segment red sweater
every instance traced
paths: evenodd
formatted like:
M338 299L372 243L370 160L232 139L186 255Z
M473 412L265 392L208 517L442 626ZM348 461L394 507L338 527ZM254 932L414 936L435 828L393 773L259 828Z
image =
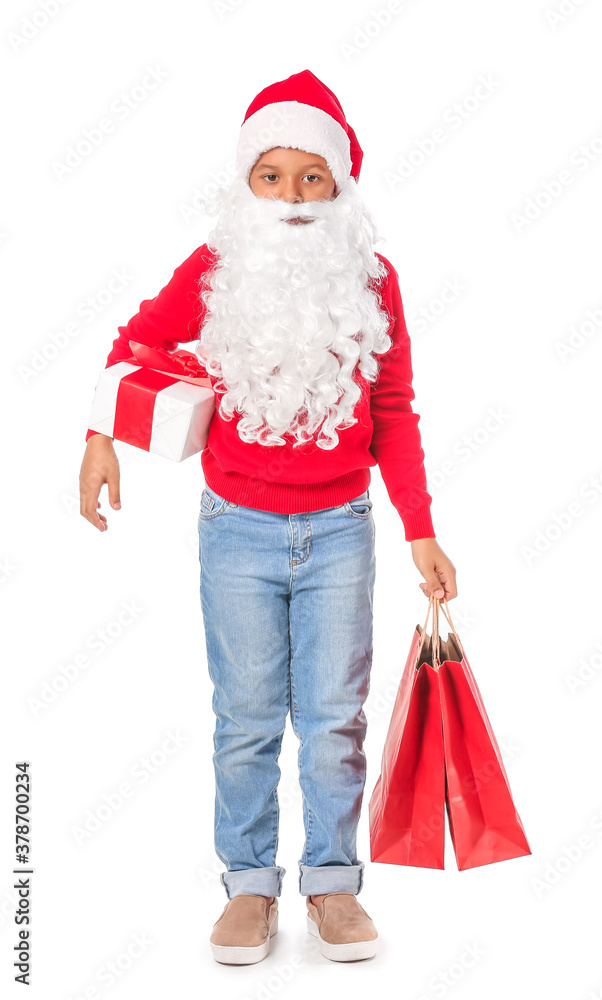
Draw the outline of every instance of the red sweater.
M273 447L241 441L237 431L238 414L228 421L219 417L219 394L216 394L216 409L210 424L207 443L200 456L206 485L231 502L273 512L288 514L321 509L343 503L366 491L371 481L370 468L378 464L389 496L403 521L406 540L435 536L430 509L432 499L428 491L417 414L412 411L413 388L410 338L407 332L396 270L380 253L389 273L380 286L383 302L391 318L389 332L394 344L387 353L375 356L380 367L377 383L366 381L356 365L354 378L363 391L354 413L358 423L339 431L339 442L333 450L321 450L313 440L293 449L293 435L283 435L288 443ZM215 254L203 243L175 271L167 285L152 299L141 301L139 312L120 328L106 363L106 368L130 356L129 339L174 351L182 344L198 340L204 310L198 296L198 279L216 260ZM87 430L86 441L95 431Z

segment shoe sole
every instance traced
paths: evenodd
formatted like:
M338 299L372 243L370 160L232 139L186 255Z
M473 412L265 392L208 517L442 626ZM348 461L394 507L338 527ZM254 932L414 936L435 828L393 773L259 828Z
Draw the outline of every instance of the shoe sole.
M270 939L278 931L278 912L277 912L271 925L269 933L264 942L259 945L251 947L237 946L222 946L214 944L210 941L214 959L221 964L231 964L236 965L253 964L262 960L268 955L270 946Z
M308 912L307 914L307 928L310 934L317 939L323 956L334 961L355 961L374 957L377 950L378 937L372 940L333 944L326 941L320 936L319 928Z

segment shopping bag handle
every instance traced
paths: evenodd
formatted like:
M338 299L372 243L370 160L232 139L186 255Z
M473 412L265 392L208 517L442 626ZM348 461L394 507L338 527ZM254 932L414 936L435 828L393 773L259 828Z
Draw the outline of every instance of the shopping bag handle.
M441 606L441 610L445 616L447 620L458 643L459 648L462 654L465 655L462 644L453 624L446 599L444 598L440 601L436 599L438 604L445 605L445 607Z
M422 630L416 659L416 663L418 663L426 635L426 631L428 620L432 610L433 617L432 638L432 665L435 670L438 670L440 663L440 646L439 623L438 615L440 607L447 620L458 643L459 648L463 656L465 655L460 639L451 619L451 615L445 597L441 600L437 599L431 593L426 618ZM445 607L440 606L444 603Z
M416 658L416 665L419 661L421 652L426 636L426 630L429 617L432 609L433 615L432 644L432 663L433 669L437 670L439 668L435 664L435 660L440 666L439 656L440 650L438 630L436 623L436 618L438 607L438 602L431 593L429 601L426 618L421 632L421 636Z

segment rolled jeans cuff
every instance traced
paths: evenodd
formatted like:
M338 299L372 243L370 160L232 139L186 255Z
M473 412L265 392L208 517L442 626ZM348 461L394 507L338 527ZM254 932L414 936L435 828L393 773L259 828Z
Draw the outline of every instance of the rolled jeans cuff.
M299 862L299 890L302 895L317 895L335 892L347 892L357 895L362 889L365 864L361 862L356 865L327 865L312 867Z
M220 873L220 880L226 891L228 899L239 894L252 894L268 896L280 896L282 888L282 879L287 869L279 866L235 870Z

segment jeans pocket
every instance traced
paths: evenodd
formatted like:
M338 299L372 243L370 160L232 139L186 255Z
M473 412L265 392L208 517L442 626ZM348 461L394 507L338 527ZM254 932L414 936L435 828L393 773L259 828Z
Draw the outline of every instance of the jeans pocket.
M368 495L368 491L365 491L363 494L343 504L343 509L348 516L358 519L365 520L371 517L373 504Z
M205 486L202 492L201 496L199 514L199 520L208 520L216 518L225 512L230 505L228 501L209 488Z

